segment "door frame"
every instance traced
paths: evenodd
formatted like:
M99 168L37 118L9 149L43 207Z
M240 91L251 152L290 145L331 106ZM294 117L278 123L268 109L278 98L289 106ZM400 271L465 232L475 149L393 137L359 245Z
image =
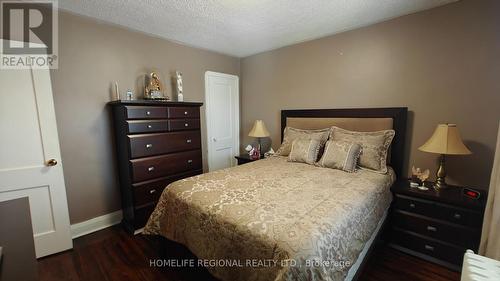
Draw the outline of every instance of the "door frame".
M240 104L239 81L239 77L235 75L228 74L210 71L205 71L205 110L207 134L207 144L208 170L211 171L211 164L213 161L213 156L211 152L213 147L212 136L212 132L213 132L210 121L211 120L210 111L210 94L209 83L210 77L218 77L234 79L236 84L236 98L233 104L234 112L233 117L235 121L234 124L234 139L233 144L235 149L235 153L238 153L240 149ZM236 159L233 157L231 160L231 166L236 166Z

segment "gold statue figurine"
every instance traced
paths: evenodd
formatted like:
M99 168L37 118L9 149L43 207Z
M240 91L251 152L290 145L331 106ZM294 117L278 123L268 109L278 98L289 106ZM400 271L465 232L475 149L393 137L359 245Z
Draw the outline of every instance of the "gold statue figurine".
M168 97L164 96L163 93L163 86L156 72L152 72L148 75L146 75L145 80L145 86L144 95L145 99L167 100L168 100Z

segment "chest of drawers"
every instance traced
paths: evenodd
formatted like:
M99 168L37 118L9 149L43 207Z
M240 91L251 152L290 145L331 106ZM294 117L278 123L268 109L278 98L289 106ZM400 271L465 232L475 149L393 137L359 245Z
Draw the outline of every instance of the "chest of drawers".
M394 197L390 220L391 224L389 237L391 246L405 252L459 271L466 249L477 251L479 245L486 195L484 191L480 199L471 199L463 195L461 187L452 187L438 191L431 189L427 191L422 191L415 188L410 188L408 181L398 181L391 187Z
M166 186L172 182L180 179L202 173L202 160L200 122L200 107L203 103L176 102L135 101L116 101L108 104L112 107L113 125L114 125L123 213L123 225L131 232L135 232L144 227L160 196Z

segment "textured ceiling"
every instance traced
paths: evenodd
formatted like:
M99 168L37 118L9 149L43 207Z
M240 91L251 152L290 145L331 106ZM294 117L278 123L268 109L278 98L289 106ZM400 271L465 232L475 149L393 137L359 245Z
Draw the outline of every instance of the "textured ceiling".
M59 7L64 10L109 22L185 44L239 57L243 57L269 50L333 34L383 21L392 18L435 7L457 1L455 0L305 0L156 0L59 0Z

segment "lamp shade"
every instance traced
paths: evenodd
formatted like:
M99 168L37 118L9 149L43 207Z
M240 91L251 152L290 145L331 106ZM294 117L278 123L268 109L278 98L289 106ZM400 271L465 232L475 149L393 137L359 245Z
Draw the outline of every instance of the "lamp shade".
M430 139L419 148L419 150L426 152L442 154L459 155L470 154L472 153L463 143L458 130L456 124L439 124Z
M256 120L251 130L248 135L248 136L253 137L266 137L270 136L270 134L262 120Z

